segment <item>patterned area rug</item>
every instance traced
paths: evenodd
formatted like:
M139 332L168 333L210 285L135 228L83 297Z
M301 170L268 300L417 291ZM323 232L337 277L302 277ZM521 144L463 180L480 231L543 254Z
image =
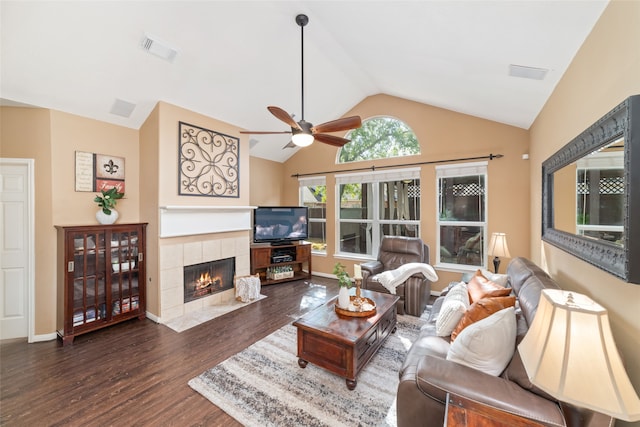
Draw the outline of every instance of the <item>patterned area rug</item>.
M190 386L242 424L248 426L396 426L396 411L395 398L397 390L399 369L411 344L418 334L420 326L425 322L424 314L422 319L410 316L398 316L397 331L389 336L383 345L357 377L357 387L352 392L348 390L344 379L311 364L304 369L297 365L297 329L289 324L188 382Z

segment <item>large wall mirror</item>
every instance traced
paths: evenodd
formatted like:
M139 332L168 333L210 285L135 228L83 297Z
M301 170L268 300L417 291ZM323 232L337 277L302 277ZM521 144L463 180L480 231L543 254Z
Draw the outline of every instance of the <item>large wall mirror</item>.
M547 242L628 282L640 284L640 94L628 98L553 155L542 164L542 239Z

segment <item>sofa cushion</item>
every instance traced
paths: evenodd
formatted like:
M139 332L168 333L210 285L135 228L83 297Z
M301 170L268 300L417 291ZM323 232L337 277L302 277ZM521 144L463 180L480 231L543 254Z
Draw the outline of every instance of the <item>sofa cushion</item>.
M447 355L447 360L468 366L494 376L498 376L506 367L514 354L516 337L516 324L515 311L512 306L499 311L463 329L451 345Z
M437 319L436 320L436 334L439 336L449 336L460 320L469 306L469 300L466 283L461 282L452 288L447 294L444 299Z
M468 283L468 290L471 303L479 300L483 298L492 297L508 296L511 292L511 288L506 288L495 283L483 276L480 270L478 270Z
M550 400L555 400L554 398L534 385L530 380L527 374L520 356L518 348L516 348L514 355L501 376L505 379L514 382L524 389Z
M473 303L465 313L451 334L451 341L453 342L461 331L468 326L491 315L496 312L508 307L514 307L516 302L516 296L505 296L507 297L484 298Z

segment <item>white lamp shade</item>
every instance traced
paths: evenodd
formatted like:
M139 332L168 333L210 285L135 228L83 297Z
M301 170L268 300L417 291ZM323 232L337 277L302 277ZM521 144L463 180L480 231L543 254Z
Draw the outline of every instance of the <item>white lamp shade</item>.
M492 233L488 249L488 255L492 256L501 257L505 257L510 258L511 256L509 252L505 233Z
M292 136L292 140L294 144L300 147L304 147L308 146L312 144L314 140L314 136L311 134L305 133L299 132L301 133L297 133Z
M546 289L542 292L536 315L526 335L518 347L523 364L531 382L560 401L605 414L626 421L640 420L640 401L626 373L611 333L607 310L585 295L552 289Z

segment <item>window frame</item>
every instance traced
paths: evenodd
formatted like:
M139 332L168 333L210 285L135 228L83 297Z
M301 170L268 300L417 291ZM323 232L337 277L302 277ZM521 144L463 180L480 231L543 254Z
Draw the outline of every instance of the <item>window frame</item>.
M380 228L384 224L416 225L418 229L418 238L421 233L421 220L404 220L380 219L380 182L401 181L407 179L417 180L421 182L420 167L406 168L389 169L381 171L373 171L339 174L335 174L335 210L336 226L334 231L335 239L334 256L341 258L363 260L377 259L382 236ZM343 219L340 216L341 203L340 196L340 186L346 184L371 184L371 218ZM371 231L371 241L367 243L371 245L371 254L341 251L340 245L340 232L342 223L366 223Z
M377 160L394 159L411 156L419 156L422 152L422 146L419 141L417 135L411 127L404 121L392 116L386 115L380 115L367 118L362 121L362 126L366 126L366 123L375 120L392 120L402 124L407 130L411 132L417 143L418 153L403 153L396 155L381 157L371 157L351 160L345 161L341 161L342 151L343 147L337 150L335 163L344 165L352 163ZM344 137L351 140L351 145L359 143L357 137L355 140L352 136L352 133L358 129L348 131Z
M475 271L480 268L487 269L488 261L487 249L488 247L488 212L489 188L488 161L461 163L454 164L440 165L436 166L435 192L436 202L436 223L435 232L436 236L435 267L442 270L461 272ZM484 221L453 221L441 220L440 215L441 210L440 183L440 179L445 178L473 176L479 176L484 175L484 202L482 208L484 211ZM443 262L441 258L441 226L454 226L459 227L463 226L476 227L480 227L483 233L482 238L483 243L482 252L483 256L480 265L474 265Z
M315 176L311 177L298 177L299 195L299 206L305 206L304 201L303 190L313 186L324 186L326 191L326 176ZM323 242L325 246L325 250L314 249L312 244L312 253L318 255L326 255L327 251L326 250L327 240L326 229L327 231L326 219L327 203L325 200L324 218L316 218L308 217L309 231L311 227L311 223L315 223L324 224L325 236L324 235L325 241Z

